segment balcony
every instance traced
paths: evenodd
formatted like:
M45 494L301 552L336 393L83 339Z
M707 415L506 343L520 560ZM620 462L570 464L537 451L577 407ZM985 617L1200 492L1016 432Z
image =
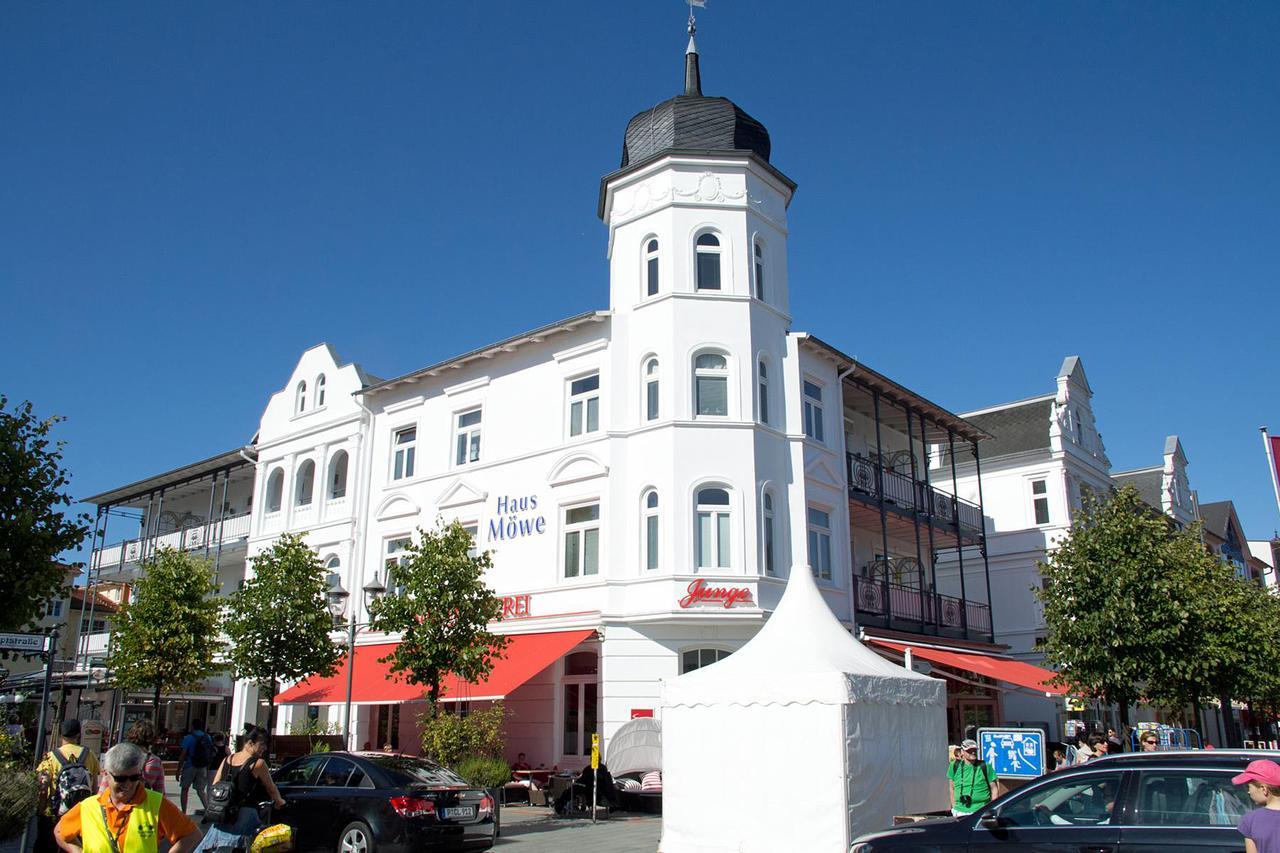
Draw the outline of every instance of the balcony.
M907 631L921 631L925 633L974 639L990 639L992 635L991 608L987 604L938 593L896 580L891 571L889 578L857 575L854 579L858 623ZM914 559L908 559L911 564L918 565ZM883 565L884 561L878 561L875 565Z
M976 543L985 535L983 513L979 506L937 489L898 470L910 466L911 460L905 453L890 456L882 461L852 453L846 453L849 500L879 507L882 490L885 509L897 516L919 520L950 531L957 531L960 537L970 543ZM905 460L896 459L898 455L904 456Z
M143 553L151 554L160 548L167 547L187 551L203 549L207 546L211 549L248 539L251 515L247 514L230 516L219 522L198 525L144 539L134 539L95 550L91 563L91 568L104 574L125 570L129 567L137 564Z

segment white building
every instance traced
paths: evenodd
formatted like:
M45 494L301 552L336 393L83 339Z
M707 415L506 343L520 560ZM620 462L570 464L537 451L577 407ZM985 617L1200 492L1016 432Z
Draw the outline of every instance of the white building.
M265 410L253 445L223 477L240 537L217 536L228 581L243 577L245 560L284 532L304 532L364 623L363 587L376 582L394 589L394 564L405 540L440 520L460 520L494 556L488 583L504 600L504 620L493 628L514 637L505 658L483 684L450 686L446 702L483 702L503 697L511 713L508 750L548 766L582 764L594 731L606 738L628 719L657 712L660 679L713 663L752 637L779 599L790 570L811 570L827 605L842 623L880 629L886 643L921 635L974 652L991 652L991 613L983 558L939 580L933 555L942 548L980 548L985 528L977 494L964 501L928 482L927 444L975 448L984 432L792 326L787 265L787 210L796 185L772 164L766 128L727 99L702 96L693 40L686 56L686 93L638 114L627 126L622 168L602 179L598 213L608 228L609 304L384 382L342 362L326 344L309 349ZM377 660L395 638L359 633L354 675L352 746L386 743L415 752L422 690L397 682ZM345 670L332 678L307 680L282 694L281 730L306 713L340 724L348 696ZM194 513L211 465L165 475L166 508ZM230 728L262 716L256 687L238 684ZM159 480L99 496L112 505L144 506ZM137 567L107 548L96 561Z

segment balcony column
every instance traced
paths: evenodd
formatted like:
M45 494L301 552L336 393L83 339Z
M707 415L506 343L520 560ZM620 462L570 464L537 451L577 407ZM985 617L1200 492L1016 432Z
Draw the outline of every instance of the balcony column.
M80 612L80 624L75 625L76 637L72 666L73 671L77 668L81 652L81 644L83 644L86 661L88 660L88 641L86 635L92 633L92 621L96 599L96 595L90 602L87 631L81 630L84 622L84 608ZM86 573L86 593L92 593L95 574L94 569L96 562L94 554L99 538L99 527L103 525L103 508L99 505L93 527L89 552L90 556L89 568ZM74 599L68 602L68 617L74 608ZM105 530L102 537L105 539ZM51 660L48 666L52 666Z
M890 594L889 549L887 534L887 521L884 496L883 453L881 432L880 397L878 390L873 388L873 399L877 452L877 461L875 467L878 505L882 534L883 555L885 562L883 596L883 603L887 628L892 629L893 623L891 593Z
M225 515L227 503L228 487L231 469L227 468L223 473L223 486L221 506L219 512L217 531L218 539L215 552L214 573L215 595L220 591L220 559L224 535L224 529Z
M165 489L163 486L160 491L154 521L152 525L152 532L150 537L151 543L151 554L153 558L158 550L158 540L160 533L160 521L163 509ZM143 554L144 562L146 557L146 542L144 542Z
M931 486L928 459L924 465L924 481L925 487L928 540L930 559L930 600L931 613L936 632L941 624L938 602L936 563L936 548L934 538L934 492ZM922 443L925 447L926 423L922 412L918 414Z
M914 451L914 432L912 424L912 413L910 407L904 403L903 407L906 415L908 444L911 462L911 474L913 494L913 507L912 518L914 530L917 560L918 592L920 615L920 631L923 635L925 629L925 581L923 568L919 519L920 505L920 498L928 496L922 494L919 486L918 471Z
M968 602L964 569L963 546L960 527L958 497L955 493L959 490L956 472L955 453L955 431L948 427L949 454L952 477L952 517L955 535L961 596L961 628L965 638L969 638L967 607Z
M215 471L211 480L208 509L205 522L204 541L204 558L207 559L210 551L210 539L212 535L214 503L219 471Z
M984 504L978 443L975 439L972 443L972 449L978 486L978 494L980 515L982 520L982 529L980 543L980 548L983 560L989 619L989 640L994 643L994 610L992 598L987 543L985 527L985 504Z
M146 551L149 531L153 522L154 492L148 494L148 502L145 515L140 519L139 534L138 564L140 569L146 558ZM122 555L121 564L123 568L123 558L124 550L122 547Z

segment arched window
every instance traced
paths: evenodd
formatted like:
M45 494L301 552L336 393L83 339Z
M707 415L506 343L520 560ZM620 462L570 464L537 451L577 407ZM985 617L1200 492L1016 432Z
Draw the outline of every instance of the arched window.
M771 493L765 492L763 496L763 518L762 522L763 556L764 569L767 576L776 574L775 563L775 524L774 501Z
M341 450L334 455L329 465L328 486L328 499L333 500L345 497L347 486L347 478L349 457L347 451Z
M644 262L645 296L655 296L659 291L659 242L655 237L645 241Z
M282 469L277 468L269 475L266 492L265 513L279 512L282 508L283 482L284 475Z
M339 556L333 555L328 558L325 562L326 580L329 589L333 589L340 585L341 575L340 577L341 563Z
M299 382L296 387L295 414L300 414L306 411L307 397L307 384L304 380Z
M696 290L721 290L721 251L719 238L714 233L703 233L696 239Z
M731 524L731 509L729 491L720 487L707 487L699 490L697 494L695 523L696 557L698 568L728 568L731 563L730 538Z
M757 373L758 393L757 405L759 422L763 424L769 424L769 403L767 363L762 358L758 363Z
M315 475L315 463L311 460L306 460L300 466L296 475L295 486L295 505L302 507L312 505Z
M325 406L325 396L326 378L324 374L320 374L316 379L315 396L315 407L317 408Z
M649 490L644 494L642 502L643 531L644 539L644 565L647 570L652 570L658 568L660 551L659 528L659 517L658 512L659 504L658 493L654 490Z
M711 352L695 355L694 369L695 416L728 416L728 360L723 354Z
M646 361L644 372L644 382L645 394L644 401L646 421L653 421L658 419L660 410L659 401L659 363L657 358L651 358Z
M765 270L762 244L758 240L753 244L754 266L754 294L756 298L763 301L765 298Z
M681 673L684 674L712 664L729 656L731 652L727 650L714 648L702 648L683 651L681 658Z

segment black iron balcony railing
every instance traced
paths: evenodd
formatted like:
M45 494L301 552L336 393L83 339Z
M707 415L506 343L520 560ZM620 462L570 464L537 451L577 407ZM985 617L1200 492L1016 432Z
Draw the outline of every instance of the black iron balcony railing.
M923 590L916 587L872 577L859 576L856 580L856 605L859 613L889 618L908 629L913 623L960 631L965 629L974 634L991 635L992 629L990 605Z
M982 536L984 532L983 511L976 505L935 488L906 474L878 464L873 460L856 453L846 453L847 475L850 498L864 497L873 500L879 499L882 487L884 502L903 511L930 515L936 520L947 525L955 524L958 517L959 527Z

